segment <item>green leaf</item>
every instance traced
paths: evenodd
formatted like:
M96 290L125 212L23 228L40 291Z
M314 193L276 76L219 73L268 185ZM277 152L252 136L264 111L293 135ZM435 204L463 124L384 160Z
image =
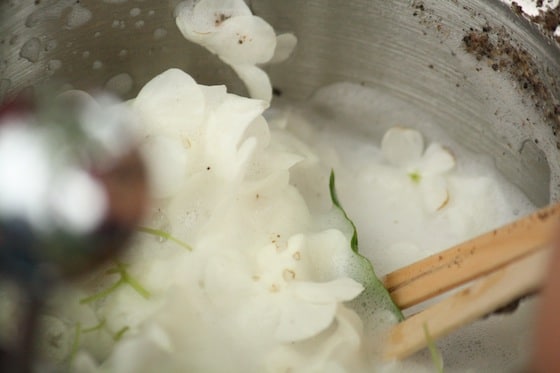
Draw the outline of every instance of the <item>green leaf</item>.
M79 349L80 345L80 341L82 332L81 322L78 322L75 327L75 331L74 336L71 347L70 352L67 359L68 362L71 362L74 358Z
M330 196L335 209L339 210L351 227L352 233L350 244L354 255L352 267L348 269L348 276L361 283L364 287L364 291L354 300L349 303L365 320L373 319L370 316L380 311L388 311L396 317L397 321L402 321L404 317L401 311L391 298L389 293L377 276L370 261L359 253L357 229L342 207L336 193L335 184L335 176L334 171L331 171L329 184Z

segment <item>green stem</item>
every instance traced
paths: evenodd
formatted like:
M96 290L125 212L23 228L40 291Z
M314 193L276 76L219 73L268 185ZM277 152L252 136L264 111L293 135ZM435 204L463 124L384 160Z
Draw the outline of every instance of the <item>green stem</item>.
M85 298L80 299L80 304L87 304L92 303L100 299L102 299L106 297L116 290L118 288L125 282L123 278L121 277L117 282L110 287L95 294Z
M82 332L83 334L101 330L105 325L107 320L103 319L98 324L91 327L90 328L82 329Z
M442 356L429 332L427 323L424 323L423 326L424 334L427 342L428 348L430 352L431 358L438 373L443 373L444 369L444 365Z
M156 236L156 237L160 237L164 239L169 240L179 245L189 251L193 250L191 246L183 241L173 236L169 233L162 230L146 227L140 226L136 228L140 231L140 232Z
M132 277L126 272L125 271L122 275L122 280L128 284L130 286L145 299L149 299L151 297L151 293L140 284L137 280Z
M113 337L113 340L117 342L121 339L126 332L130 329L128 326L126 326L117 331Z
M68 361L72 361L74 358L79 348L82 329L81 328L81 323L78 322L76 325L75 330L74 338L72 344L71 351L68 357Z
M126 269L126 266L122 263L116 261L116 267L110 269L106 271L106 274L118 274L120 277L118 281L108 288L88 297L84 298L80 300L80 304L88 304L104 298L108 296L124 284L128 284L130 286L141 296L146 299L149 299L151 296L150 292L141 285L136 279L131 276Z

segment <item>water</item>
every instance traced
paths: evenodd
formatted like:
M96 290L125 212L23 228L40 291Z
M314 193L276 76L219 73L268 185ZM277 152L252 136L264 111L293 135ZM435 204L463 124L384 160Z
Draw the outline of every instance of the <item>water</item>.
M109 79L105 84L105 89L119 96L123 96L130 92L133 88L134 82L133 78L127 73L122 73L114 76Z
M20 50L20 57L25 59L32 63L36 62L38 61L41 47L41 41L37 38L32 38L27 41L23 45Z
M68 16L66 23L67 27L71 29L79 27L85 24L91 20L92 16L92 12L86 8L77 4L72 7L72 8Z

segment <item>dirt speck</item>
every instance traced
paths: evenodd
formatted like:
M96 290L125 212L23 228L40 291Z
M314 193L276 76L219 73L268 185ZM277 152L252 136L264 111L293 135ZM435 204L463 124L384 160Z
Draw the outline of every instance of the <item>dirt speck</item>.
M517 84L520 89L528 94L534 106L543 114L544 120L551 123L555 135L560 129L560 105L542 78L542 73L532 55L513 41L504 27L493 27L486 25L479 29L470 28L463 37L464 49L480 61L484 60L494 71L508 73ZM478 66L477 71L481 71Z

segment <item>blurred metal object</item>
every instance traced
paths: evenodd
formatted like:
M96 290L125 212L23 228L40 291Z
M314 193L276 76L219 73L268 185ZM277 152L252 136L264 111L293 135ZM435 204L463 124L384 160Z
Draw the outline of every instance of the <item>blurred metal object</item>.
M148 194L144 166L135 146L135 140L129 130L126 116L119 113L124 109L112 106L105 107L82 94L67 94L55 99L47 98L43 101L15 102L0 110L0 278L14 281L25 295L26 305L21 321L20 338L15 351L9 351L0 365L0 371L19 372L30 372L33 363L37 318L50 289L59 280L86 274L121 251L142 217Z

